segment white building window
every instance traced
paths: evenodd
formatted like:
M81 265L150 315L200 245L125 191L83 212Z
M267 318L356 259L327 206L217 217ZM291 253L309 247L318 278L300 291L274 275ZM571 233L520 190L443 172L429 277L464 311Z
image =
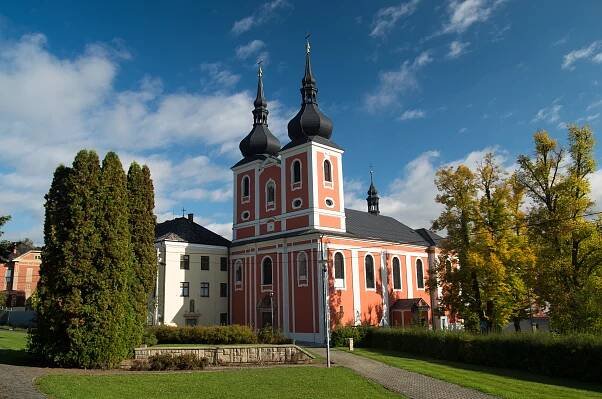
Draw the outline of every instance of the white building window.
M393 264L392 270L393 274L393 289L396 290L400 290L402 289L401 278L401 267L399 259L400 258L394 257L392 262Z
M241 202L244 203L249 202L250 196L250 181L249 177L245 175L242 179L241 184Z
M299 252L297 256L297 277L299 286L307 286L308 282L308 267L307 256L305 252Z
M297 159L296 159L292 162L291 169L291 178L292 190L300 189L302 187L301 170L301 161Z
M421 259L417 259L416 264L416 274L417 288L422 289L424 289L424 275L423 264Z
M345 268L344 257L342 253L338 252L334 254L334 284L335 288L345 288Z
M374 261L372 256L368 254L365 258L365 277L366 289L375 289L375 278L374 265Z
M276 189L275 188L275 184L273 180L271 180L266 183L265 196L266 194L266 211L273 210L275 209L275 193Z

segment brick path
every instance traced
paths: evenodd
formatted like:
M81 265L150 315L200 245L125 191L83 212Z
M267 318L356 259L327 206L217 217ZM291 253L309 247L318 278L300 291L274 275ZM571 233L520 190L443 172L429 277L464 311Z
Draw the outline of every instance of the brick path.
M355 371L359 374L367 378L379 383L389 390L396 392L413 399L491 399L496 397L471 389L462 387L457 385L416 373L393 367L377 361L343 351L333 350L331 353L331 361L336 364L349 368ZM325 349L312 348L311 350L325 356Z

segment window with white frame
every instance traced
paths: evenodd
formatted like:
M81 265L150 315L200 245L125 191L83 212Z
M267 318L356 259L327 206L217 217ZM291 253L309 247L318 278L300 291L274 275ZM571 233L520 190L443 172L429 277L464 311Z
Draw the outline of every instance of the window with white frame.
M365 258L365 275L366 289L375 289L375 280L374 261L372 256L368 254Z
M301 161L297 159L296 159L292 162L291 169L291 174L292 190L298 189L302 187L301 172Z
M421 259L417 259L416 264L416 274L417 288L422 289L424 289L424 277L423 264Z
M323 166L324 170L324 181L326 186L332 186L332 166L330 161L328 160L324 160Z
M275 190L275 185L274 181L271 180L266 183L265 196L266 194L266 210L271 210L275 209Z
M200 285L200 296L203 297L209 297L209 289L210 287L209 282L201 282Z
M263 259L262 264L262 285L271 285L273 280L272 275L272 268L273 270L272 259L269 257L267 257Z
M307 285L308 281L308 267L307 256L305 252L299 252L297 256L297 273L298 285L303 286Z
M242 179L241 184L241 202L247 202L249 201L250 191L250 181L249 176L244 175Z
M401 267L399 259L400 258L394 257L392 262L393 264L393 289L396 290L400 290L402 289L401 280Z
M235 285L240 286L242 286L243 278L243 273L242 262L239 258L239 260L236 260L234 267L234 273Z
M337 252L334 256L334 284L335 288L345 288L345 267L343 253Z

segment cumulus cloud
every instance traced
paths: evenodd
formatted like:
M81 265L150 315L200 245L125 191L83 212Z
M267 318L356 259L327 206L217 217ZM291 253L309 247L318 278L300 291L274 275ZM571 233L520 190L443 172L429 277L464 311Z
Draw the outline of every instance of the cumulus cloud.
M382 8L378 10L373 19L371 33L370 31L370 36L377 38L383 38L392 30L400 18L412 15L415 11L420 0L412 0L407 2L403 2L398 5Z
M474 24L487 21L498 7L506 1L504 0L452 0L448 6L449 19L444 26L442 33L461 33L465 31Z
M218 62L214 63L203 63L200 65L200 69L206 76L200 79L205 91L212 91L234 87L240 80L240 75L233 73L221 63Z
M292 7L286 0L272 0L261 5L254 13L239 20L235 21L230 32L237 35L246 32L267 22L276 16L279 11Z
M466 50L470 43L468 42L462 42L458 40L455 40L450 43L449 50L448 55L447 53L448 58L457 58L463 54L466 53Z
M238 142L251 129L253 93L246 91L231 92L231 87L239 78L217 66L201 67L202 72L211 77L216 90L211 92L167 92L158 78L144 77L135 89L120 91L115 86L120 60L124 59L96 45L87 47L81 54L60 58L48 50L45 37L41 34L25 35L17 41L1 41L0 47L0 126L0 167L0 211L15 216L7 228L7 239L20 238L26 233L40 244L43 196L49 186L52 172L59 163L70 164L79 148L91 148L97 150L101 158L108 149L117 151L126 167L133 159L150 166L156 189L156 210L158 215L166 215L185 200L228 201L231 196L231 177L229 155L236 156ZM281 105L275 101L269 103L271 128L278 135L284 134L286 123ZM187 155L190 148L195 148L194 156ZM213 220L219 224L225 220Z
M595 63L602 63L602 41L595 41L586 46L579 49L574 50L566 54L563 58L563 62L561 66L562 69L570 70L574 70L575 68L574 64L579 61L584 60L588 60Z
M424 51L411 62L406 60L397 70L379 72L379 83L377 89L373 92L366 95L364 101L365 106L367 110L373 112L384 107L388 107L394 105L399 101L400 97L409 91L418 89L419 85L417 77L417 73L425 66L434 61L429 51Z
M403 112L399 118L399 119L403 121L408 120L425 118L426 114L423 110L417 109L408 109Z

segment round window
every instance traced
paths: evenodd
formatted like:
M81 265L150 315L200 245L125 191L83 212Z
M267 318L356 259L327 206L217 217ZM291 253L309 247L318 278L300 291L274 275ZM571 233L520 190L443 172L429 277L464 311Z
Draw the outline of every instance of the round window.
M243 213L242 211L241 218L243 220L248 220L250 217L250 212L248 211L244 211Z
M329 207L333 207L334 205L334 201L332 199L328 198L325 201L326 205Z
M301 207L302 205L302 200L298 198L299 199L295 199L292 204L293 208L295 208L296 209Z

